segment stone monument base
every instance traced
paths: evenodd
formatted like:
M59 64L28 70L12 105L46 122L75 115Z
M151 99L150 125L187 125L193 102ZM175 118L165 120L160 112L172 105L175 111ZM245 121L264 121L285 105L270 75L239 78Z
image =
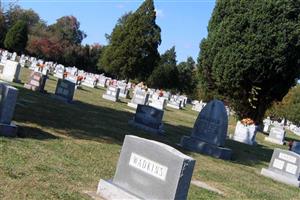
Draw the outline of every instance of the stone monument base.
M112 102L117 102L117 98L109 95L103 94L102 98L103 98L107 100L114 101Z
M235 134L234 135L232 139L235 141L249 145L254 146L252 145L257 145L257 142L255 141L251 141L250 139L246 139L243 135L243 137L240 137Z
M82 85L87 87L94 88L96 87L94 86L96 85L92 84L86 82L82 82Z
M128 124L132 126L143 130L147 132L149 132L155 134L163 135L164 134L164 130L162 130L162 125L163 127L162 123L159 129L155 129L144 125L139 123L137 123L133 120L129 120L128 123Z
M118 186L114 184L110 181L105 181L107 180L100 179L97 190L97 194L107 200L124 199L137 200L141 200L141 198L139 198L136 196L126 191Z
M285 176L268 169L262 168L261 173L262 175L270 178L276 181L277 181L293 186L300 187L300 180L299 180L295 178Z
M139 104L135 104L130 102L127 104L130 108L131 107L136 109L138 105Z
M276 139L268 137L265 137L265 141L266 141L276 144L282 145L285 143L282 141L280 141Z
M121 93L120 92L119 97L127 99L125 98L128 98L128 92L127 94Z
M17 127L14 123L8 124L4 124L0 123L0 136L12 137L16 137L17 135Z
M150 103L149 106L162 110L164 110L164 106L160 104L152 103Z
M186 149L197 153L200 153L212 156L213 157L222 159L226 160L230 160L231 158L232 150L227 148L220 147L207 143L196 138L185 136L184 135L181 139L181 141L180 146L181 146Z
M182 109L180 107L172 104L170 104L168 102L167 106L175 109Z

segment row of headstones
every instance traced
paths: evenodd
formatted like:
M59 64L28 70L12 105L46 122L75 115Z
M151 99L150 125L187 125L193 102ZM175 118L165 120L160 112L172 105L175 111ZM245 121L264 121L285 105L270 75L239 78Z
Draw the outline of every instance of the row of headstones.
M0 64L5 65L5 62L6 64L7 60L14 61L20 63L21 67L28 67L33 70L34 70L34 68L38 66L42 66L47 69L50 70L54 68L55 68L56 64L55 63L51 61L49 62L45 62L44 60L35 58L36 57L25 56L23 53L19 58L16 52L12 53L11 53L6 50L0 50Z
M142 105L149 105L153 107L158 109L163 110L168 106L173 108L180 109L185 106L186 106L187 102L187 97L183 96L173 95L167 92L163 92L163 93L160 97L159 94L159 90L150 89L147 91L142 89L138 87L135 87L133 97L129 103L128 102L128 106L133 108L137 108L137 105L141 104ZM123 86L119 85L115 86L109 86L106 91L103 95L102 97L105 99L115 102L119 100L119 97L127 98L128 96L129 91L127 87L125 82Z

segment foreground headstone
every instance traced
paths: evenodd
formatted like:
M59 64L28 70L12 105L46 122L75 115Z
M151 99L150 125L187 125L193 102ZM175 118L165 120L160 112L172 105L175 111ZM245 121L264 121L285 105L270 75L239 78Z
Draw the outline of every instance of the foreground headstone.
M114 179L111 181L100 180L97 191L97 194L107 199L150 199L165 200L170 199L183 200L187 198L190 183L195 163L194 159L183 154L170 146L155 141L149 140L134 136L127 135L125 138Z
M246 144L251 145L256 145L257 143L255 137L256 139L257 128L255 124L249 125L244 125L239 121L238 120L235 131L233 138L233 140Z
M273 179L293 186L300 187L300 155L295 153L295 152L279 149L275 148L268 169L263 168L261 171L261 174L268 177Z
M72 102L75 91L76 84L67 80L63 79L59 79L57 84L55 94L58 98L67 102Z
M285 133L287 132L281 128L276 127L272 127L270 131L270 133L268 137L265 137L265 140L272 143L283 145L284 143Z
M7 60L5 64L3 70L2 68L2 73L0 75L0 79L5 80L3 81L14 82L19 82L19 75L21 67L19 63L14 61L8 60Z
M118 87L114 86L109 86L107 89L105 95L104 93L102 97L105 99L116 102L117 101L119 100L119 96L120 90Z
M15 88L11 86L1 83L0 86L0 135L13 137L16 136L17 130L17 126L13 123L11 122L13 117L16 103L18 94L18 90Z
M46 83L47 77L48 79L47 75L43 75L42 73L38 72L32 72L29 79L29 82L25 84L24 85L25 88L35 91L45 92L44 88Z
M217 100L213 100L206 105L199 114L192 131L191 137L184 136L181 140L181 146L186 149L194 152L206 154L217 158L226 159L231 159L232 149L224 148L228 125L228 117L223 102Z
M139 104L136 110L136 113L133 119L129 121L129 124L135 127L145 130L145 131L157 134L162 134L164 133L163 128L162 118L163 118L164 111L150 106L144 105Z

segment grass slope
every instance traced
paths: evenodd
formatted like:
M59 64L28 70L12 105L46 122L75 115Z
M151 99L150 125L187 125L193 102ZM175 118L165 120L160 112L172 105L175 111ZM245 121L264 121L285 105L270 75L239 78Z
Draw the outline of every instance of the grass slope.
M168 108L165 112L164 119L167 138L158 138L136 129L132 128L127 125L128 120L133 116L125 102L114 103L102 99L103 89L91 89L85 87L76 91L73 104L67 104L53 98L48 94L42 94L24 89L22 84L13 83L19 90L19 95L14 117L14 121L18 124L21 137L15 138L8 138L0 137L0 199L90 199L82 192L86 190L95 191L100 178L107 179L113 178L123 139L126 134L132 134L161 141L173 146L180 141L181 135L189 135L198 114L188 107L180 111ZM226 146L233 149L233 161L223 161L199 154L184 152L197 160L194 172L193 179L202 181L222 191L224 195L219 194L191 185L188 199L296 199L300 199L300 190L277 182L259 175L262 167L267 167L271 157L273 149L277 147L286 149L286 146L279 146L264 142L264 135L260 132L257 137L259 145L255 147L248 146L228 139ZM53 76L47 82L46 89L50 93L54 92L56 85L56 80ZM27 81L30 70L22 69L21 78L23 83ZM231 118L228 132L233 133L236 122ZM299 139L299 137L288 133L287 139Z

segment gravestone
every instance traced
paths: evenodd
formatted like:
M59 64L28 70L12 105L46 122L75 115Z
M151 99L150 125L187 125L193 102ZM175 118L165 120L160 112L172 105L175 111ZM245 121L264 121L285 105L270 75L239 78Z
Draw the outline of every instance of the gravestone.
M287 134L284 132L286 131L281 128L276 127L272 127L270 131L270 133L268 137L265 137L265 140L272 143L283 145L284 143L285 134Z
M25 84L24 85L25 88L29 89L34 91L45 92L44 88L46 83L47 78L48 78L47 76L42 74L43 73L36 72L32 72L29 79L29 82Z
M0 79L5 80L3 81L14 82L19 82L19 75L21 67L19 63L14 61L8 60L7 60L5 64L1 74L0 75Z
M92 88L94 88L96 84L96 79L93 74L90 74L86 76L82 83L82 85Z
M149 93L146 92L146 91L139 89L137 89L134 94L132 100L127 104L128 106L133 108L137 108L138 104L145 105L147 105L149 98Z
M256 145L257 143L255 139L256 138L257 128L255 124L249 125L244 125L239 121L238 121L236 126L235 131L233 138L233 140L246 144L251 145Z
M119 98L120 89L114 86L109 86L107 89L105 95L104 93L102 97L105 99L116 102L117 100L118 102Z
M67 80L62 79L58 79L58 82L56 87L55 96L58 98L67 102L72 102L75 91L76 84Z
M108 81L108 79L106 77L102 76L100 76L97 83L97 86L102 87L106 87L106 81Z
M192 158L183 154L170 146L151 140L144 139L136 136L127 135L125 138L118 163L115 175L112 181L108 181L101 179L98 185L97 194L106 199L149 199L166 200L168 199L183 200L187 199L187 195L195 164L195 160Z
M148 104L153 107L158 109L163 110L165 109L167 102L166 104L166 99L164 98L159 98L157 99L155 98L150 101L152 102Z
M226 159L231 159L232 149L224 148L228 125L228 117L223 102L217 100L213 100L208 103L202 110L199 114L194 126L192 133L190 137L186 136L182 137L181 142L181 146L186 149L194 152L206 154L217 158Z
M185 107L186 107L187 102L188 98L185 96L179 96L179 100L182 102L182 106Z
M274 180L288 184L293 186L300 187L300 155L294 152L276 148L273 153L271 161L270 161L268 169L263 168L261 171L261 174Z
M13 137L16 136L17 132L17 126L13 123L11 122L13 117L18 94L18 90L15 88L11 86L1 83L0 86L0 135Z
M201 100L201 102L197 102L193 105L192 110L199 112L201 112L201 111L204 107L206 104L205 102L204 104Z
M54 72L55 73L54 76L60 79L63 79L64 77L64 75L65 69L63 65L57 65Z
M268 133L269 133L271 124L271 121L269 117L266 118L268 119L263 120L264 128L263 127L263 132Z
M162 134L164 133L163 128L162 118L163 118L164 111L150 106L144 105L139 104L136 110L136 113L133 119L129 121L129 124L133 126L144 130L148 132L158 134Z
M119 80L117 84L118 88L120 88L120 92L119 96L123 98L127 98L129 94L129 91L127 87L127 84L123 82L119 82Z
M181 109L183 105L182 99L181 101L177 96L176 96L172 96L170 100L167 104L167 106L175 109Z
M291 151L292 151L300 155L300 142L294 141L292 147L291 146Z

